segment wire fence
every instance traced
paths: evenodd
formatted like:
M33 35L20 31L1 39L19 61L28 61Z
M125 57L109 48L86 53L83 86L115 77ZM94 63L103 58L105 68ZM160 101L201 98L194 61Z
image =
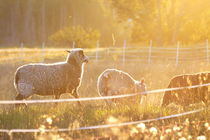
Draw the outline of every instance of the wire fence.
M141 120L137 121L133 121L120 123L114 124L106 124L102 125L88 126L76 128L73 129L69 128L53 129L21 129L0 129L0 132L11 134L12 133L29 133L46 132L64 132L80 130L84 130L99 129L105 128L118 127L124 126L133 125L141 123L146 123L156 121L168 119L184 116L189 115L191 114L200 112L205 110L209 110L209 108L201 108L203 109L199 109L182 113L160 117L152 119Z
M136 93L132 93L120 95L107 96L101 97L93 97L81 98L65 99L56 99L40 100L8 100L0 101L0 105L11 104L29 104L52 103L70 102L85 101L101 100L121 98L132 97L132 96L143 95L153 94L162 92L171 91L183 90L184 89L197 88L201 87L210 86L210 83L206 83L208 84L204 84L189 86L183 87L171 88L161 89L153 90L142 92Z
M173 62L176 65L187 62L204 62L209 63L209 49L208 40L202 43L186 47L183 47L179 41L176 46L166 47L157 47L152 45L152 41L151 40L149 46L128 46L126 40L125 40L122 47L118 46L112 47L101 47L99 41L97 41L96 46L96 48L90 49L86 49L87 54L90 58L92 60L96 62L97 63L101 61L109 60L120 61L124 64L128 62L139 62L143 63L150 64L156 61L164 62L167 61ZM26 59L40 58L39 60L40 62L44 62L46 57L49 57L48 50L50 50L52 56L54 56L58 51L63 53L65 49L49 49L44 42L42 44L39 50L35 56L30 55L30 53L26 51L26 48L25 48L23 43L20 44L19 53L19 57L18 59L18 54L16 54L16 58L5 58L5 60L8 60L19 59L20 62L23 62L25 58ZM74 42L71 48L74 48L75 44L75 42Z
M152 119L143 120L127 122L120 123L114 124L106 124L102 125L88 126L71 129L72 128L68 128L50 129L46 129L42 130L38 129L0 129L0 132L5 133L6 133L11 136L14 133L27 133L46 132L63 132L79 130L84 130L97 129L114 127L118 127L123 126L132 125L140 123L144 123L161 120L167 119L184 116L187 115L200 112L205 110L209 110L210 108L208 107L204 108L198 109L195 110L167 116L164 116ZM134 93L122 95L109 96L103 97L94 97L75 99L69 99L43 100L38 100L18 101L0 101L0 104L15 104L26 103L30 104L45 103L55 103L66 102L85 101L102 100L107 99L122 98L129 97L139 95L139 94L144 95L157 93L169 91L173 91L185 89L196 88L207 86L210 86L210 82L206 84L196 85L184 87L170 88L154 90L144 92L140 93Z
M88 52L90 58L96 62L103 61L105 57L109 56L111 57L115 57L124 64L131 61L134 62L144 62L150 64L155 60L164 60L166 59L170 61L174 61L176 66L182 62L200 61L209 63L209 56L208 39L206 42L195 47L189 48L182 48L178 42L176 48L170 48L152 47L152 40L149 47L137 47L127 46L125 40L123 47L110 48L101 48L99 42L97 42L97 47L94 51ZM170 88L153 90L147 91L140 93L132 93L128 94L111 96L99 97L93 97L74 99L69 99L35 100L28 100L18 101L10 100L0 101L0 105L17 104L34 104L55 103L68 102L85 101L102 100L106 100L120 98L126 98L138 95L145 95L158 93L162 92L180 90L184 89L197 88L206 86L210 86L210 82L206 84L196 85L184 87ZM115 127L137 124L143 122L143 123L161 120L179 117L191 114L200 112L205 110L209 110L209 108L204 108L172 115L160 117L152 119L127 122L115 124L110 124L91 126L82 127L74 129L67 128L55 129L57 130L49 129L45 129L44 132L63 132L75 130L82 130L95 129ZM11 134L14 133L31 133L40 132L43 130L37 129L0 129L0 132ZM45 43L43 43L41 48L43 49L37 54L43 58L39 61L44 62L45 60L46 50ZM22 63L26 57L24 55L25 51L24 50L24 44L21 44L20 51L19 50L20 55L19 59ZM34 58L31 55L30 58ZM63 51L64 49L60 50ZM58 50L53 50L56 51ZM36 57L38 56L33 56Z

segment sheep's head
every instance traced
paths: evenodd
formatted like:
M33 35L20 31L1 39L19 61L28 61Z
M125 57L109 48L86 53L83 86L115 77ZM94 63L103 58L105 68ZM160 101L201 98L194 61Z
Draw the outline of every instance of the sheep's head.
M137 82L136 85L137 83L137 91L140 92L145 92L147 89L144 79L142 79L142 80Z
M78 49L80 48L76 49L72 49L71 51L66 51L70 54L69 55L67 59L67 62L71 62L72 61L77 63L78 64L87 63L88 61L88 57L85 55L84 54L83 49Z

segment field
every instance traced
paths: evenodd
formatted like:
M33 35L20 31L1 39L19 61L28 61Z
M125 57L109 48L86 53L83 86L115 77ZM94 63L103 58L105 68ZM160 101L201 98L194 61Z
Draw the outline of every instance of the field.
M142 104L136 103L136 104L127 102L123 104L119 104L111 106L105 106L105 101L100 101L82 102L83 106L79 108L76 103L60 103L57 107L52 103L36 105L31 105L27 108L15 108L14 105L0 105L0 129L16 129L14 128L24 129L41 128L42 132L35 134L31 133L13 134L14 139L63 139L108 139L161 139L165 140L170 139L210 139L210 114L208 110L190 115L177 118L169 119L147 123L142 123L138 125L134 125L122 127L116 127L103 129L89 130L71 131L67 133L61 133L57 132L48 134L44 132L45 128L55 129L62 128L76 128L84 126L88 126L133 121L156 118L158 117L180 113L179 107L175 105L165 108L160 107L163 95L163 93L154 94L148 95ZM116 68L127 72L137 80L144 78L147 85L148 90L159 89L166 88L171 78L175 75L189 73L195 73L210 70L210 65L204 62L192 62L182 63L177 66L176 67L174 62L162 62L154 61L150 64L135 62L126 62L123 66L122 61L111 55L112 56L107 56L100 61L96 62L93 58L85 66L83 81L79 91L81 97L94 97L98 96L96 85L97 78L101 72L107 68ZM43 61L47 63L61 61L65 59L66 54L64 49L46 49L43 57L41 49L25 49L20 52L20 49L13 49L0 49L0 89L0 100L14 100L16 93L13 84L14 73L17 67L23 64ZM195 104L180 112L183 112L204 107L202 104ZM9 139L8 135L4 133L0 133L0 139ZM48 99L53 97L44 97L34 96L30 99ZM87 55L93 55L95 50L88 49L90 50L86 50ZM61 98L69 98L69 95L64 94Z

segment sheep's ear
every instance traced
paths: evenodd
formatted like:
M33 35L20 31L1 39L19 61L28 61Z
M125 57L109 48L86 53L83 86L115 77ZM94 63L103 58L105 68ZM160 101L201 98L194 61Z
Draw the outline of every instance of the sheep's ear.
M66 52L71 53L71 51L70 50L66 50Z
M143 84L144 84L145 80L143 79L145 78L141 79L140 83Z

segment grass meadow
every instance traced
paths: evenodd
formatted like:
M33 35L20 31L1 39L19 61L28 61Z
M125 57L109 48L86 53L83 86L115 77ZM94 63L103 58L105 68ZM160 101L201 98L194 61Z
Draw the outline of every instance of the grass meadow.
M33 105L29 105L28 108L15 108L14 105L0 105L0 129L26 129L39 128L44 131L37 133L16 133L12 135L12 137L4 133L0 133L0 139L7 139L11 138L19 140L37 139L41 140L46 139L67 139L71 140L72 139L119 140L143 139L147 140L154 139L161 140L180 139L182 140L193 139L205 140L210 139L210 115L209 110L177 118L175 118L129 126L108 128L104 129L90 130L71 131L64 133L56 132L50 133L44 132L45 128L53 129L64 128L78 128L78 127L95 125L116 123L149 119L179 113L180 111L178 106L174 105L166 108L161 108L160 105L162 101L163 93L161 93L148 95L140 105L138 98L134 98L139 102L136 103L128 102L124 99L124 103L111 106L106 106L104 100L96 101L82 102L83 106L79 107L76 103L61 103L56 106L52 103ZM99 96L96 87L97 77L107 68L116 68L128 72L135 80L140 80L144 77L148 90L167 88L168 83L173 76L181 74L202 72L210 70L210 65L205 62L198 61L186 62L181 63L177 66L175 65L175 61L160 61L152 59L150 65L146 62L130 61L123 64L118 55L104 55L99 62L94 59L90 59L89 63L85 65L85 68L82 85L79 89L80 97L94 97ZM43 53L41 49L24 49L22 50L13 48L11 49L0 49L0 100L14 100L16 94L13 83L15 69L21 65L29 63L43 62L48 63L62 61L64 60L67 54L63 49L46 49L43 57ZM190 106L181 112L197 109L203 107L204 107L201 103ZM90 56L95 55L95 49L86 49L86 54ZM45 97L33 96L29 99L52 99L52 97ZM61 98L73 98L67 94L63 94ZM102 48L100 53L104 53Z

